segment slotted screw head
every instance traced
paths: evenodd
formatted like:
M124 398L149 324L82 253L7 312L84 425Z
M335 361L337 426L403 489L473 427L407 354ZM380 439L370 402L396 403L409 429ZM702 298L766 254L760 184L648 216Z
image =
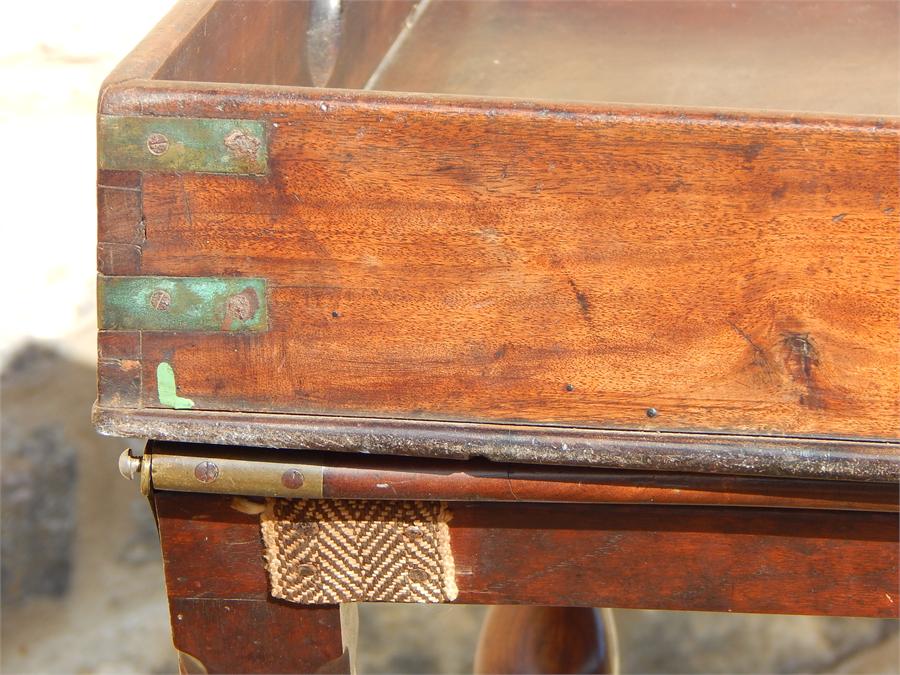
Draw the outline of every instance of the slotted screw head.
M235 129L226 136L223 142L228 152L235 156L252 157L256 155L261 143L259 139L247 133L241 129Z
M160 311L167 311L171 304L171 296L167 291L160 289L155 289L151 294L150 299L150 303L153 308Z
M195 478L202 483L210 483L214 481L218 478L219 472L218 466L210 461L206 460L196 465L194 472Z
M418 567L411 567L407 572L408 578L412 581L416 583L422 583L428 580L429 576L426 570L422 568Z
M289 489L297 489L303 486L304 482L304 475L297 469L288 469L281 475L281 481L283 486Z
M164 154L169 148L169 141L167 137L160 133L151 133L147 140L147 147L149 152L154 155L157 156Z

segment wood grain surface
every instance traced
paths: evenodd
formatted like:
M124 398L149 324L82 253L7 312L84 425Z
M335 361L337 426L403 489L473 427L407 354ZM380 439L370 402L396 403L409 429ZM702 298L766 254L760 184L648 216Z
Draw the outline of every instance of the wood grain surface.
M334 61L324 82L317 82L311 71L323 71L320 61L327 57L318 53L310 53L306 47L310 33L318 27L309 21L313 2L306 0L229 0L211 4L196 25L169 48L165 61L154 74L158 79L282 85L321 86L328 84L338 87L362 88L404 25L404 21L415 3L410 0L393 0L389 2L374 2L370 0L345 0L341 5L339 24L333 42Z
M270 165L266 177L147 172L141 176L139 205L144 238L137 244L120 242L123 221L108 201L99 225L102 274L265 277L269 285L270 329L260 335L142 332L140 394L101 397L105 411L160 408L155 371L161 361L172 365L180 395L194 402L195 435L206 441L218 438L201 414L219 411L238 426L250 423L238 413L274 413L287 428L317 416L561 427L568 431L615 430L678 432L829 439L897 439L900 432L900 241L898 237L899 119L606 104L578 104L244 84L149 80L152 74L192 76L190 70L161 71L162 50L208 49L197 41L214 5L188 2L160 30L178 39L149 38L101 93L100 115L248 119L265 123ZM261 74L223 63L224 70L269 83ZM125 432L126 426L113 414L104 430ZM558 447L541 460L573 461ZM767 472L784 472L794 459L768 465ZM740 472L725 456L718 470ZM882 446L896 462L900 444ZM237 442L265 444L250 432ZM816 457L827 461L829 449L821 445Z
M246 116L270 116L271 175L266 179L224 176L147 174L143 182L144 241L140 265L144 274L264 276L270 282L271 330L263 335L229 337L147 333L143 342L145 405L154 405L154 364L171 359L181 386L201 409L333 413L373 416L555 423L579 426L896 437L898 388L898 263L896 195L897 127L614 113L428 106L402 102L344 101L248 96L239 105ZM150 113L171 115L176 93L139 96ZM191 114L211 113L227 95L190 98Z
M431 0L412 30L371 86L375 89L538 99L627 102L634 104L699 106L749 110L778 110L883 115L900 115L900 31L900 6L895 2L859 0L720 1L714 0L603 0L599 1Z
M198 598L169 598L174 646L179 652L179 664L183 673L350 673L349 653L345 652L342 643L339 607L332 606L308 607L287 604L271 599Z
M452 505L451 540L459 590L459 604L521 604L898 617L898 523L897 514L855 512L653 506L464 503ZM156 491L155 497L170 600L189 598L265 599L269 596L257 515L247 515L246 505L232 497Z
M618 669L611 652L614 633L607 628L600 610L592 608L568 607L493 606L488 611L479 637L473 672L477 675L525 673L617 673Z

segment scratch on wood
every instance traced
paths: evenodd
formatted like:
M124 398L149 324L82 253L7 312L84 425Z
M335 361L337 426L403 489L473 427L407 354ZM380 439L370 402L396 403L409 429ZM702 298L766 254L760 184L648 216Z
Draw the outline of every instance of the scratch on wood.
M752 349L754 353L753 364L763 368L768 371L771 367L765 353L764 349L754 342L750 335L743 330L734 322L729 320L728 323L738 336L745 340Z
M520 501L520 499L513 488L513 484L511 478L511 473L508 469L506 477L508 490L514 501Z
M188 223L193 228L192 212L188 195L186 189L184 180L184 176L180 176L180 181L182 196L184 204L184 213Z
M586 294L582 292L571 278L568 278L568 282L574 293L582 314L586 320L590 322L591 318L590 310L592 309L588 298Z

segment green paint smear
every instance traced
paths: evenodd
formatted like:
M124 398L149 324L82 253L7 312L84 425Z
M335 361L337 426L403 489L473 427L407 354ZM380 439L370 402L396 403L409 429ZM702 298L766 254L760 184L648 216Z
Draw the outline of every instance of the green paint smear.
M157 375L158 397L161 404L176 409L188 409L194 407L194 402L190 399L177 396L174 371L170 364L166 362L161 362L157 368Z

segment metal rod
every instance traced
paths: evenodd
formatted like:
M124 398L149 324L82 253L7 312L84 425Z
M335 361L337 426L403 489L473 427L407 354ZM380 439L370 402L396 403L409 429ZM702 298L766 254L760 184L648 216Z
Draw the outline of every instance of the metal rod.
M461 461L304 452L162 442L151 442L136 471L137 459L125 454L119 463L124 475L140 472L143 483L155 489L265 497L352 499L390 499L458 501L659 504L706 506L819 509L900 512L900 486L892 484L613 470L494 463L474 460Z

